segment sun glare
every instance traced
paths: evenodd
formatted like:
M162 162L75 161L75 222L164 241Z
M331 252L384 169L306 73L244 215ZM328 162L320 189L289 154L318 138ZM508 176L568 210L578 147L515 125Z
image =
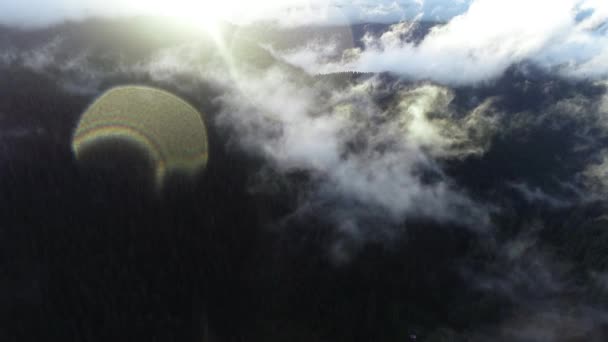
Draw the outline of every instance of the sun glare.
M122 3L122 7L136 10L139 12L168 17L172 17L194 25L212 34L217 33L219 24L226 21L238 24L254 21L258 19L262 19L272 14L280 13L281 10L292 7L311 6L320 0L259 0L255 1L251 0L131 0Z
M153 15L158 15L176 20L195 28L200 29L215 39L219 39L220 31L220 24L228 18L232 10L232 2L220 1L173 0L173 1L156 0L146 1L146 10Z

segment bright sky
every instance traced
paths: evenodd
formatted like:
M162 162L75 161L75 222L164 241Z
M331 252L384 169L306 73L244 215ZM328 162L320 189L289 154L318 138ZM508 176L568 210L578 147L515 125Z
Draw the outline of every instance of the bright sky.
M76 19L89 16L141 15L162 15L211 20L227 20L237 23L244 23L256 20L275 20L287 25L310 24L332 24L348 22L393 22L414 17L422 13L425 19L436 20L446 20L465 11L472 0L218 0L80 0L27 0L13 1L0 1L0 22L4 23L26 25L42 25L68 19Z

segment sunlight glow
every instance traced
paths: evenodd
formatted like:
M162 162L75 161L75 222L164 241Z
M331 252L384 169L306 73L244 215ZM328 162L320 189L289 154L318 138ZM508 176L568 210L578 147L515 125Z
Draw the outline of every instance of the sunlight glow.
M135 12L172 17L198 23L200 27L208 30L212 28L222 21L227 21L235 23L241 23L251 21L259 18L270 13L278 13L287 9L315 6L320 0L259 0L255 1L249 0L157 0L131 0L121 2L121 7L131 10L128 12Z
M208 34L216 41L219 37L219 27L222 21L226 20L232 9L233 2L229 1L207 1L185 0L163 1L165 0L150 0L145 3L146 8L151 14L164 16L181 21L185 24L201 29Z

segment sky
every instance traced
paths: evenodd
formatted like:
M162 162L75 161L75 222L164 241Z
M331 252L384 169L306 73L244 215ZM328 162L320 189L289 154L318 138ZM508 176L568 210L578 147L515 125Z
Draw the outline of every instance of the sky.
M0 1L0 21L6 24L35 25L39 26L58 22L67 19L77 19L93 16L103 16L151 14L186 16L206 18L212 16L238 23L244 23L256 20L275 20L292 25L312 23L323 24L335 24L347 22L393 22L413 18L422 13L426 20L445 21L465 11L472 0L356 0L352 1L340 0L266 0L258 1L236 0L215 1L177 0L172 1L160 0L132 0L128 1L114 0L25 0L21 1Z

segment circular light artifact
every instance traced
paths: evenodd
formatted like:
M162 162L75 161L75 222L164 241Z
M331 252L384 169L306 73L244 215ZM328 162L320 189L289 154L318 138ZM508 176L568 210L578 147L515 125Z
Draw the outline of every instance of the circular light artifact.
M161 188L167 175L175 173L193 176L205 168L208 157L208 145L206 129L201 114L185 101L165 91L141 86L123 86L111 89L98 98L85 112L81 117L72 139L72 148L77 160L103 166L114 166L117 162L122 163L117 171L124 172L130 170L119 170L126 165L131 170L139 170L143 164L148 165L144 171L153 178L157 188ZM141 163L141 159L145 159L149 163Z

